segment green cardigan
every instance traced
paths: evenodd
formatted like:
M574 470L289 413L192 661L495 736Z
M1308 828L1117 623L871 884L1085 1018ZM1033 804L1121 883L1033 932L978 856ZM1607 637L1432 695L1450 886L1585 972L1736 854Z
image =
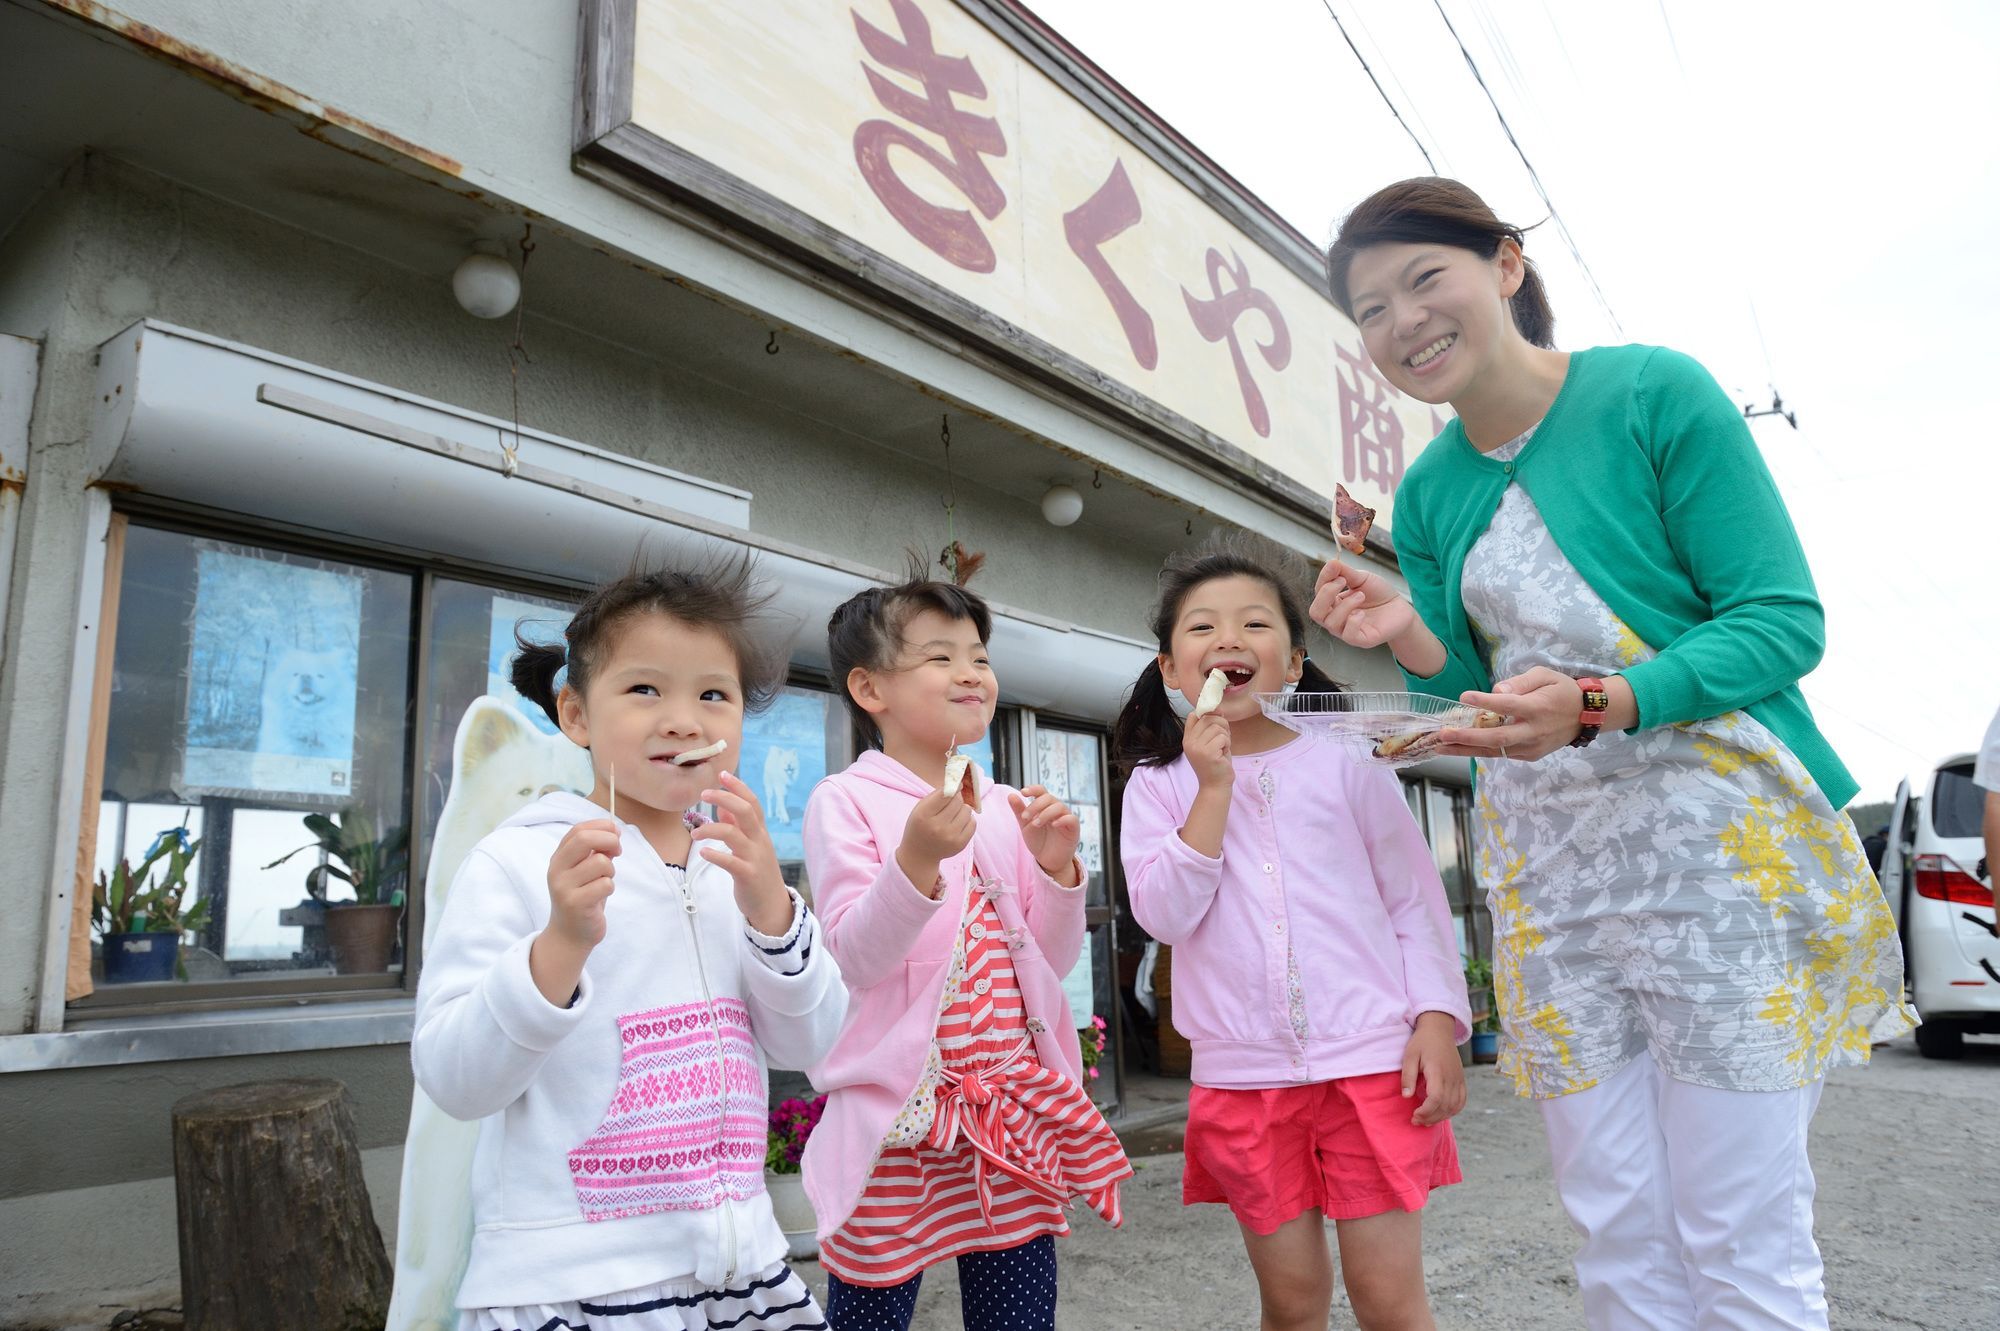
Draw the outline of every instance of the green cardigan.
M1640 729L1747 711L1779 737L1805 765L1836 810L1852 798L1858 786L1820 733L1797 684L1824 652L1824 617L1805 556L1778 490L1738 409L1697 361L1668 349L1625 345L1572 352L1565 382L1533 438L1512 463L1479 454L1456 419L1412 463L1395 496L1393 541L1415 608L1448 649L1446 666L1429 679L1405 673L1413 688L1451 698L1468 689L1491 690L1490 668L1469 625L1460 591L1465 560L1512 481L1532 497L1556 543L1605 602L1658 656L1621 671L1637 698Z

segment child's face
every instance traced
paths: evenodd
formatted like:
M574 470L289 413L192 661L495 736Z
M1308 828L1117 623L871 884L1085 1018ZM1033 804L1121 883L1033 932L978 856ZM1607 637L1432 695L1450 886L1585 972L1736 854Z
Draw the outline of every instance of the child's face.
M1295 682L1301 675L1305 649L1292 644L1275 588L1260 578L1235 575L1199 583L1186 594L1172 628L1171 651L1159 657L1164 684L1194 704L1211 670L1222 668L1230 681L1218 713L1233 723L1262 714L1253 694L1278 692L1286 682Z
M910 619L904 629L902 646L893 669L881 671L857 670L849 683L859 704L876 718L887 742L896 738L942 755L953 743L972 744L984 735L997 707L997 682L984 644L972 619L954 619L934 610L923 610Z
M628 799L657 810L679 812L698 804L701 791L716 786L720 772L733 771L740 760L745 697L734 650L723 635L658 614L642 614L615 625L582 697L566 686L559 700L563 732L590 751L597 777L596 800L607 797L610 773L616 771L621 814ZM720 739L728 744L717 756L689 765L674 764L671 757L710 745Z
M1492 259L1483 259L1473 251L1440 244L1398 243L1369 246L1356 253L1349 270L1349 292L1355 319L1372 363L1396 389L1433 405L1458 400L1472 385L1503 339L1514 331L1506 299L1518 291L1525 273L1519 249L1506 241Z

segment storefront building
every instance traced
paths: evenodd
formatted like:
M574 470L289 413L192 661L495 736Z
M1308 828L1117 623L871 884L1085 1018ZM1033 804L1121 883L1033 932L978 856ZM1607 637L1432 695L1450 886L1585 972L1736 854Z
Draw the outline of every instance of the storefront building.
M0 5L0 738L0 1140L0 1317L67 1297L114 1298L175 1279L170 1105L195 1089L288 1075L337 1076L351 1089L378 1212L391 1224L411 1091L407 1046L431 886L490 825L543 789L577 783L580 756L505 687L511 633L555 631L579 592L647 551L754 550L796 635L791 688L748 732L738 768L759 792L795 876L805 795L856 748L825 668L823 623L837 602L956 541L985 553L1003 707L978 759L1003 782L1048 784L1084 814L1092 928L1071 1001L1110 1020L1114 1040L1098 1095L1115 1113L1124 1053L1120 962L1142 943L1121 913L1108 724L1151 649L1143 628L1161 558L1221 527L1258 531L1317 561L1332 552L1324 512L1336 480L1384 513L1376 558L1393 574L1393 487L1436 420L1372 375L1353 329L1318 291L1316 250L1064 43L1006 0L860 0L851 7L707 0L446 0L233 6L206 0L16 0ZM113 982L91 933L91 883L185 830L196 927L160 978ZM1483 949L1483 915L1470 904L1463 774L1443 766L1408 787L1441 858L1469 954ZM1352 684L1396 687L1390 661L1315 641L1315 657ZM326 898L380 902L380 952L353 938Z

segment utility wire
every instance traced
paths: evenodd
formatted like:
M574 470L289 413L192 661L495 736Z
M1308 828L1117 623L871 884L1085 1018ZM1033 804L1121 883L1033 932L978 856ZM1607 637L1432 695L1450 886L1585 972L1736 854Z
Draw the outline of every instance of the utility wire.
M1441 0L1433 0L1436 9L1459 49L1470 71L1486 97L1510 143L1526 169L1532 183L1594 295L1618 335L1623 338L1624 330L1568 227L1561 217L1533 165L1527 157L1478 66L1445 11Z
M1322 0L1323 5L1378 93L1396 120L1417 147L1432 175L1436 175L1437 171L1428 151L1397 108L1350 36L1330 0Z
M1410 116L1424 137L1437 146L1437 159L1441 162L1446 175L1454 176L1458 174L1442 139L1428 123L1420 104L1401 79L1389 55L1386 45L1372 32L1363 9L1357 5L1354 15L1358 29L1376 52L1376 61L1386 72L1389 82L1396 86L1398 94L1409 107Z

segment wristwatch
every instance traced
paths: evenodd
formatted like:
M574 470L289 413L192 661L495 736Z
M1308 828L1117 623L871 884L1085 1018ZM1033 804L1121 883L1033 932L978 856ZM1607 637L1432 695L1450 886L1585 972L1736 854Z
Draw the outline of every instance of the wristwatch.
M1609 704L1608 692L1602 679L1583 677L1576 680L1582 692L1581 730L1568 746L1581 748L1590 745L1600 734Z

